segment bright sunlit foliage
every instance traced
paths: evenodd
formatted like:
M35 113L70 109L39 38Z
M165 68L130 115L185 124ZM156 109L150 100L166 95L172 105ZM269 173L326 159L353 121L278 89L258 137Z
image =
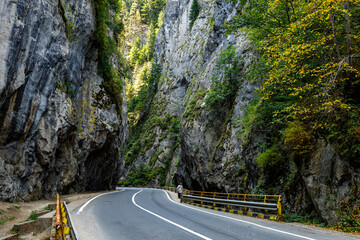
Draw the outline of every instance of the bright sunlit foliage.
M316 0L312 1L298 0L250 0L241 2L238 15L231 22L227 23L228 31L234 31L240 28L246 27L262 55L261 60L254 69L262 67L262 74L253 74L254 77L263 77L263 84L260 93L262 103L266 105L270 102L287 102L282 107L273 112L273 122L284 123L291 121L298 121L303 123L310 129L313 136L322 137L330 141L335 141L339 143L348 157L355 159L360 153L360 104L360 5L360 1L350 0Z

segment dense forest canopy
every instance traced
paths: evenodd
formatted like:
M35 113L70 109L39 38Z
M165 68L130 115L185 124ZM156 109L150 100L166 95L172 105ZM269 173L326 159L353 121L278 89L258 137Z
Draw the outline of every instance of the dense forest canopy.
M127 75L126 84L128 107L128 115L131 129L137 122L142 112L147 108L149 108L149 98L153 98L154 91L157 87L154 77L159 71L159 66L153 67L153 56L155 40L157 33L163 22L166 1L162 0L128 0L124 2L124 21L126 28L123 38L124 43L123 45L122 52L126 57L130 70Z

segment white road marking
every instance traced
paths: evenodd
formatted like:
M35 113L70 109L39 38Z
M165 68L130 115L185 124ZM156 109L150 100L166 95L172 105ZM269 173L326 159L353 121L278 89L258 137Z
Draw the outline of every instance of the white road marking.
M118 191L114 191L116 192L105 193L101 194L97 196L96 196L88 201L78 210L77 215L79 215L90 202L99 197L105 195L120 192Z
M229 219L240 222L256 226L262 228L277 232L289 235L296 237L305 239L310 240L317 240L312 238L311 238L295 234L280 230L264 226L254 223L238 219L230 217L223 215L210 212L200 209L193 207L188 206L184 204L179 203L171 199L168 193L164 190L161 190L165 192L169 200L181 206L185 207L202 212L213 215Z
M145 211L171 224L184 230L201 238L207 240L212 240L212 239L205 236L201 234L187 228L163 217L144 208L139 205L135 202L135 196L139 193L143 191L144 190L141 190L139 191L133 195L132 200L133 204L144 211Z

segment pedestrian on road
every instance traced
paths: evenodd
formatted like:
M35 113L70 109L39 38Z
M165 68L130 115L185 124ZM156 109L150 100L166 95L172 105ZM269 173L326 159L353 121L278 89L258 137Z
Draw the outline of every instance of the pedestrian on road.
M181 199L183 194L183 188L182 183L181 181L177 187L178 198Z

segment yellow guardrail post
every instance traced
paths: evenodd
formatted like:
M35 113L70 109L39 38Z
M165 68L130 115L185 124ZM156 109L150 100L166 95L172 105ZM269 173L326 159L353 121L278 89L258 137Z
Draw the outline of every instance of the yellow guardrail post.
M281 208L281 196L279 196L278 199L277 207L278 211L278 215L281 216L282 209Z
M65 240L72 239L71 232L71 228L69 220L67 215L67 211L65 207L65 204L60 202L60 197L58 193L57 195L56 211L55 216L55 236L52 236L57 240Z
M246 201L246 193L244 196L244 201ZM247 211L247 208L245 206L244 211Z
M213 198L216 198L216 193L214 191L213 196ZM213 207L217 206L215 205L217 204L213 203Z
M227 196L227 200L229 200L229 198L230 194L228 192ZM227 205L227 209L230 209L230 205Z
M264 199L264 203L266 203L266 198L267 196L265 194ZM265 214L268 214L268 210L265 210Z
M249 194L241 194L225 193L209 192L199 191L185 190L187 194L185 195L189 195L185 201L190 201L190 203L196 202L207 205L209 209L211 205L215 210L228 211L225 209L231 209L231 205L236 206L243 210L245 214L253 216L254 212L248 213L249 209L260 209L262 212L255 212L255 216L259 216L262 218L271 211L277 211L277 215L280 216L282 212L281 201L282 195L271 195ZM279 219L275 216L271 214L270 219L274 220ZM217 205L224 206L221 208L216 208ZM212 197L215 200L211 200ZM243 199L243 203L241 199Z
M55 237L57 240L60 239L64 239L63 229L62 216L60 200L60 197L58 193L57 195L56 213L55 218Z

